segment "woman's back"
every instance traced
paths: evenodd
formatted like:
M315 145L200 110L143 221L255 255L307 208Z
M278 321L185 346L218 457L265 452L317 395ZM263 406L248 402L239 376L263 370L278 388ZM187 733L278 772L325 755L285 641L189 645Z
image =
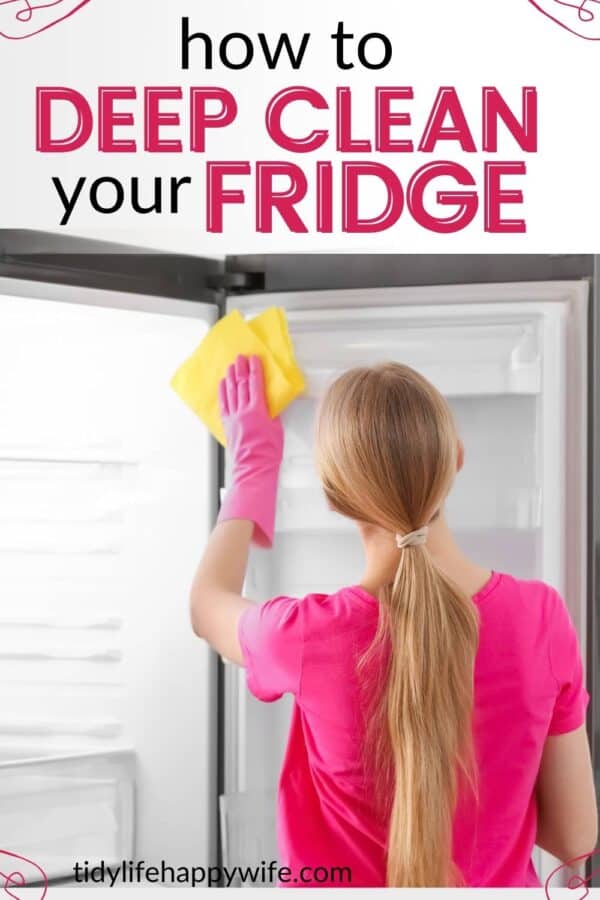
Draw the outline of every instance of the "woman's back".
M369 716L369 693L377 687L376 660L366 667L360 665L377 632L380 602L360 587L350 587L331 595L313 594L299 600L281 597L242 613L239 634L250 690L261 700L271 701L290 691L295 697L292 727L280 783L278 824L282 864L292 869L292 884L302 885L304 867L350 868L353 886L383 886L386 882L386 844L389 825L376 798L377 773L370 771L365 723ZM539 884L530 861L537 828L535 786L546 736L571 731L583 724L587 699L576 635L561 597L549 586L494 573L473 599L479 615L479 644L475 662L473 727L477 774L478 800L465 782L459 790L453 825L453 858L467 885L496 886L525 886Z
M277 478L283 443L281 424L269 417L259 364L238 359L221 386L221 405L234 463L233 485L191 591L194 628L227 657L246 666L249 689L266 702L290 691L296 698L291 734L280 785L279 835L283 862L292 869L291 884L304 884L303 871L320 867L352 870L352 884L370 886L535 885L530 858L534 840L563 861L591 851L597 839L596 810L589 748L582 724L587 698L575 633L562 600L547 586L490 573L467 558L454 539L444 514L446 500L464 463L464 452L448 402L423 376L398 362L351 370L337 377L321 401L316 430L316 463L329 508L356 523L366 558L361 587L296 600L283 596L256 608L240 595L250 539L267 546L273 537Z

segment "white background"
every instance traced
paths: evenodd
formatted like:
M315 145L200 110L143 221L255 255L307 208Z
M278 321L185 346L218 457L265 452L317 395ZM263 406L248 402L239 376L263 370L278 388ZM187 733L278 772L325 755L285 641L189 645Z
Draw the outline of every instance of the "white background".
M189 193L179 216L99 215L86 203L74 215L65 231L204 255L232 252L366 250L404 252L471 252L598 251L600 199L600 127L598 73L600 66L600 41L585 41L554 24L526 0L409 0L357 2L353 0L306 0L295 4L272 0L222 0L218 3L200 3L189 0L90 0L89 5L52 29L23 41L0 40L2 140L2 165L0 173L0 227L59 229L61 206L50 179L59 174L70 185L79 175L151 178L155 175L193 175L196 179L195 193ZM495 85L518 112L522 85L535 85L539 91L539 153L525 155L510 138L504 141L497 159L527 159L528 175L507 184L524 189L528 235L485 235L481 215L464 231L449 236L437 235L416 226L406 213L393 229L376 235L316 234L310 198L304 206L309 235L293 235L279 222L273 235L255 234L253 206L225 208L225 234L206 235L203 191L205 158L198 155L99 155L94 141L75 154L41 155L35 151L35 89L38 84L72 86L93 99L99 85L220 85L234 91L241 109L236 124L211 136L207 159L276 159L286 156L269 141L263 125L265 105L276 91L293 83L313 86L332 101L336 85L350 85L356 93L356 136L372 138L374 85L412 85L416 99L407 105L415 124L405 135L418 141L439 85L457 86L477 144L481 142L481 86ZM189 14L193 29L208 32L217 39L232 30L275 37L285 30L297 41L305 30L313 35L300 73L285 63L270 73L258 54L249 70L230 72L218 62L211 73L199 65L184 73L180 67L180 19ZM394 41L394 59L388 68L379 72L337 70L331 35L340 19L356 35L381 30ZM395 168L404 180L431 158L454 158L466 163L480 183L484 154L461 154L443 145L434 155L389 154L384 156L351 154L351 159L377 159ZM336 159L332 141L318 153L288 157L310 169L316 159ZM310 128L334 123L334 113L311 113ZM377 192L367 197L364 213L375 210ZM247 196L252 199L251 181L247 180ZM518 207L506 207L512 217Z

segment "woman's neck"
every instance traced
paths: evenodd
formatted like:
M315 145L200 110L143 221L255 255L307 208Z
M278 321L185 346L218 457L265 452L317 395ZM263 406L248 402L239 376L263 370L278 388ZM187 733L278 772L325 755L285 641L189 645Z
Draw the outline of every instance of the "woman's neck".
M448 526L444 516L440 515L429 528L427 539L427 548L442 572L470 597L476 594L490 578L491 571L476 564L467 558L457 544ZM398 563L399 552L410 552L410 550L398 551L393 535L380 529L364 527L361 532L366 558L366 565L361 584L369 593L376 595L379 589L393 580Z

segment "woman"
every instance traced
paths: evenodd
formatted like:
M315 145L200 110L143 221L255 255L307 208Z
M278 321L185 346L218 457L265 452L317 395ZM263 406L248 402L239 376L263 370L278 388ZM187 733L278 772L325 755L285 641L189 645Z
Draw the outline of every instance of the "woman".
M575 631L563 601L551 587L483 569L464 557L444 521L444 504L464 457L448 405L434 387L410 368L395 364L346 371L328 390L319 413L316 439L319 473L329 506L356 522L365 550L365 569L360 585L298 599L281 596L257 607L241 596L250 541L269 547L273 535L277 481L283 446L282 426L266 410L260 360L239 357L220 387L221 410L233 464L233 481L195 579L191 599L194 630L224 656L246 668L249 691L268 702L290 691L295 697L291 731L279 787L278 832L282 862L296 874L305 866L350 866L353 886L534 886L540 884L530 860L534 842L564 861L592 851L596 842L596 810L589 750L584 725L587 698Z

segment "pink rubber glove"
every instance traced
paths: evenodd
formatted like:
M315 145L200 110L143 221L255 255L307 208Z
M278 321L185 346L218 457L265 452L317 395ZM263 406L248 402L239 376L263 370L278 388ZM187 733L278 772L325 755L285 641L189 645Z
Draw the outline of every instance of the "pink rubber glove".
M232 482L220 509L218 520L243 519L255 522L253 540L258 546L271 547L273 539L279 470L282 458L284 438L280 418L271 418L267 407L261 358L239 356L219 385L219 399L221 415L227 441L227 449L232 454L233 469Z

